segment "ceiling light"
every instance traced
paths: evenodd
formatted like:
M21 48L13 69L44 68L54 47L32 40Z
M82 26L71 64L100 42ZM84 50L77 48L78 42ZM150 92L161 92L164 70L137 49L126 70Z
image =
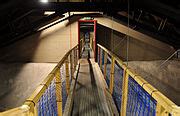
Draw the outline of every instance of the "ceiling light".
M40 2L45 3L49 2L47 1L49 0L40 0Z
M54 14L56 12L54 11L46 11L45 10L44 15L49 15L47 16Z

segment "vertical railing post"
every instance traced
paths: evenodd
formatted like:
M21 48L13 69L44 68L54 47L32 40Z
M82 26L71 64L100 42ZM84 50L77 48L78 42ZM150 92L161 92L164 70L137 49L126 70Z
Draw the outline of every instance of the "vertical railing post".
M57 112L58 116L62 116L62 86L60 74L60 68L59 66L56 72L55 78L56 92L56 96L57 108Z
M92 43L92 38L90 38L90 49L93 50L92 45L93 41Z
M166 113L166 111L157 101L156 110L156 116L168 116L169 115L167 111Z
M25 104L24 102L23 108L28 109L28 112L27 110L26 115L31 116L37 116L38 114L38 110L36 104L37 103L33 103L35 102L30 99L26 99Z
M111 66L110 79L110 93L112 94L113 93L114 81L114 72L115 60L113 56L112 55L111 62Z
M30 107L28 114L28 116L37 116L38 114L37 106L32 106L34 107ZM34 104L33 103L33 105L34 105Z
M80 53L79 49L78 47L80 46L77 46L76 51L77 55L76 53L77 60L76 58L76 62L77 64L79 57L80 59L81 54L80 56L81 52Z
M77 57L76 52L76 47L73 51L74 55L74 73L76 69L76 64L77 66L76 61L76 55Z
M97 50L98 50L97 54L98 52L97 57L97 62L99 66L100 62L100 47L98 45Z
M122 92L122 96L121 109L121 114L120 112L121 116L126 116L127 103L128 95L128 84L129 74L127 73L127 69L128 68L124 69L123 78Z
M69 79L69 64L68 57L65 62L65 66L66 74L66 86L67 96L69 93L70 86Z
M100 69L102 69L102 50L101 48L99 53L100 65Z
M34 108L34 116L38 116L38 110L36 105Z
M70 67L71 77L73 80L74 76L74 72L73 61L73 51L71 51L70 56Z
M107 64L107 54L108 53L104 52L104 78L106 78L106 76L107 70L106 72Z

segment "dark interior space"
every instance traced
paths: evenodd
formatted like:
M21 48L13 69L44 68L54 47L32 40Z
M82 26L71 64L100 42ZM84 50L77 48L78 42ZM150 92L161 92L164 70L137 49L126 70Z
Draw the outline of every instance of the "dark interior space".
M125 116L152 116L156 115L161 116L180 116L180 0L98 0L5 0L0 2L0 72L0 116L32 115L55 116L69 115L76 116L85 116L83 115L93 116L97 115L104 116L120 115Z

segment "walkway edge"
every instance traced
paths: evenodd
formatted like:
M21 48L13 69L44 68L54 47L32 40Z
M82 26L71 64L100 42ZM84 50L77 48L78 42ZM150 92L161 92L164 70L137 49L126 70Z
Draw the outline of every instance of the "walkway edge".
M72 84L70 88L69 97L68 95L67 101L65 105L65 109L63 115L64 116L71 116L72 108L73 108L73 104L74 98L73 100L74 96L74 91L76 86L76 82L77 80L80 67L80 63L78 60L78 65L76 66L76 70L74 74L75 76L74 77L76 78L72 79L72 83L71 81Z
M102 83L104 90L105 95L109 109L110 109L111 116L119 116L119 114L115 104L113 100L112 96L109 91L108 88L108 87L105 80L103 75L100 69L98 64L96 63L95 62L95 67L97 72L99 76L99 77L103 77L100 79L103 80L99 82L103 82Z

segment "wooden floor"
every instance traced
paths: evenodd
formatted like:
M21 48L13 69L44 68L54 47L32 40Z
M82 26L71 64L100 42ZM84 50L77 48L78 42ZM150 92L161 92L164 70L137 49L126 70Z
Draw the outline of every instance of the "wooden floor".
M104 91L105 91L100 83L98 78L102 78L103 77L98 77L98 75L94 67L95 63L94 60L87 57L88 53L88 49L87 51L85 47L84 55L83 53L82 58L81 60L80 58L80 68L77 80L75 91L74 102L72 111L72 115L75 116L109 116L110 114L110 112L107 104L105 95Z

